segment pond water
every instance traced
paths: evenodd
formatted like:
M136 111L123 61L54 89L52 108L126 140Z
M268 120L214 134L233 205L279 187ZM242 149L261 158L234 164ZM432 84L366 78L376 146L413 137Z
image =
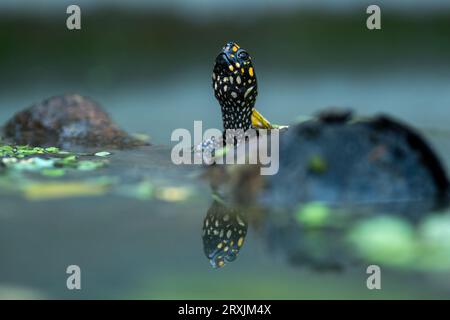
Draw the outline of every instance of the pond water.
M213 269L203 252L202 233L203 219L213 200L208 183L199 178L202 169L193 166L177 167L170 162L170 133L177 128L192 129L194 120L203 120L204 128L221 127L218 105L212 96L208 73L185 70L174 80L139 87L105 90L69 84L37 84L18 94L14 90L0 97L0 122L4 122L12 113L45 97L69 91L93 97L105 107L119 124L129 131L146 133L157 146L130 151L116 151L109 157L110 165L92 176L119 176L119 185L126 186L119 192L109 192L101 196L30 200L18 194L0 194L0 297L65 298L146 298L163 299L228 298L232 299L285 298L290 299L313 298L440 298L450 295L450 285L447 272L428 272L386 268L383 274L381 291L366 289L366 264L356 264L346 270L319 270L309 266L293 265L281 254L272 248L251 225L237 260L220 269ZM322 73L316 76L309 74L294 76L289 73L265 73L260 71L258 109L275 123L288 124L300 116L309 116L328 106L352 107L359 115L372 115L379 112L386 112L419 128L437 151L446 167L450 168L450 132L447 127L450 120L450 76L425 73L344 74ZM135 185L144 180L170 193L160 192L158 197L134 197L127 194ZM66 266L79 265L82 271L82 291L69 291L66 287ZM173 190L188 190L189 196L173 197Z

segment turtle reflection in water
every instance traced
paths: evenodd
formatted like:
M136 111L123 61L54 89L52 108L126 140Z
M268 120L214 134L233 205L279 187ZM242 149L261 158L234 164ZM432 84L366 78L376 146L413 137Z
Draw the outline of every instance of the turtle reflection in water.
M243 245L247 232L247 222L244 216L237 210L226 205L219 197L215 195L213 202L208 211L204 220L202 235L204 250L205 254L214 268L218 268L223 267L226 263L234 261Z

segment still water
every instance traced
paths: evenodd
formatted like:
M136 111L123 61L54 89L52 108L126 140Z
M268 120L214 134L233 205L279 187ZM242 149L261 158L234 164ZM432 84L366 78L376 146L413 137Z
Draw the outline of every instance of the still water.
M25 200L17 195L0 195L0 297L37 298L152 298L156 299L265 298L437 298L450 296L450 284L446 273L407 272L387 270L383 274L381 291L371 291L366 288L365 265L357 265L341 271L324 271L305 266L292 265L269 245L250 225L245 243L236 261L220 269L212 269L204 254L201 235L204 216L213 201L208 184L200 179L200 167L175 167L170 160L170 133L177 128L193 128L193 120L203 120L204 128L221 127L219 108L212 95L208 74L188 70L171 80L155 81L140 87L97 88L88 85L76 86L69 84L37 84L19 93L12 91L0 96L0 122L4 122L12 113L45 97L66 92L78 92L93 98L102 104L119 124L129 131L146 133L157 146L131 151L116 152L110 157L111 165L99 174L119 176L122 182L131 183L145 178L160 185L191 188L193 194L185 201L164 201L160 199L137 199L116 194L91 197L33 201ZM386 112L414 125L430 140L446 166L450 167L450 132L447 125L450 120L450 76L431 72L418 74L389 72L381 74L343 74L322 73L318 75L265 74L261 70L257 106L264 115L275 123L287 124L302 116L311 116L318 110L331 106L351 107L361 115ZM66 287L66 267L72 264L80 265L82 274L82 290L69 292Z

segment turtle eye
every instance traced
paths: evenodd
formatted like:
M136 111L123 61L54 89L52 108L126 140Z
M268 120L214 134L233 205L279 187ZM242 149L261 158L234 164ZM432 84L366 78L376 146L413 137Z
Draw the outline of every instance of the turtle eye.
M245 51L240 51L238 55L238 58L245 60L247 60L249 58L249 54Z

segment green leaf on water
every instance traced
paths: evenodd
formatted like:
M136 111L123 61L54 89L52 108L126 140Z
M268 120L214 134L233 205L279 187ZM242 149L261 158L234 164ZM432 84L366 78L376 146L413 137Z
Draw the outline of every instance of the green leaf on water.
M45 148L45 151L48 153L58 153L60 152L59 148L55 147L47 147L49 148Z

